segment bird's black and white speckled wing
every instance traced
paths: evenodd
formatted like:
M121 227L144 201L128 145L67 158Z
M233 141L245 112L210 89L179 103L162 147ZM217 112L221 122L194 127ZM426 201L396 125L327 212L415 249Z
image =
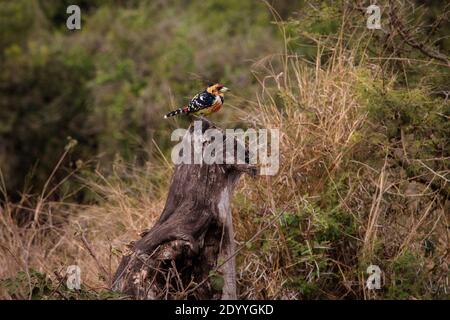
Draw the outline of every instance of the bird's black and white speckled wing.
M189 113L196 112L205 108L211 107L214 103L217 97L207 91L203 91L192 98L188 106L188 111Z

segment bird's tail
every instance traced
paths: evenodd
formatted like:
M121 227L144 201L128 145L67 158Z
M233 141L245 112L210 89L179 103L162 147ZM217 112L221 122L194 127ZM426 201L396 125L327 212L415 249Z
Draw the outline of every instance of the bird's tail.
M186 113L188 112L188 108L186 107L182 108L180 108L170 112L165 115L164 118L166 118L178 115L179 114Z

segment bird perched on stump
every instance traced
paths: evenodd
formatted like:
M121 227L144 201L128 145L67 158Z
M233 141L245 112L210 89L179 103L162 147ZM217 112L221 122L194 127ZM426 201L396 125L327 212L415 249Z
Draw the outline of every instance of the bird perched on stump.
M193 97L187 106L178 109L168 113L163 117L166 118L171 117L180 114L191 114L199 116L205 115L209 115L216 112L220 110L223 104L224 100L224 93L230 90L222 84L214 84L207 87L204 91L199 93Z

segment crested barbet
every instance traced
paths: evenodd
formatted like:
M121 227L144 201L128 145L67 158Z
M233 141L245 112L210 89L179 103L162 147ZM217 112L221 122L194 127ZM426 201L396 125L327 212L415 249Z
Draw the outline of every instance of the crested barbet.
M171 117L180 114L191 114L199 116L204 115L209 115L216 112L220 110L223 104L224 100L224 93L230 90L222 84L214 84L207 87L204 91L199 93L193 97L187 106L180 108L166 114L164 117L165 118Z

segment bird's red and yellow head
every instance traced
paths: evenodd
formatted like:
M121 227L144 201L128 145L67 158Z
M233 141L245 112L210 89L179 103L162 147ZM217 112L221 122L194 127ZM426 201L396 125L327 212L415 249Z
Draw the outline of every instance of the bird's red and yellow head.
M216 84L211 85L206 89L207 91L208 92L214 95L224 96L222 95L229 90L228 88L221 84L216 83Z

